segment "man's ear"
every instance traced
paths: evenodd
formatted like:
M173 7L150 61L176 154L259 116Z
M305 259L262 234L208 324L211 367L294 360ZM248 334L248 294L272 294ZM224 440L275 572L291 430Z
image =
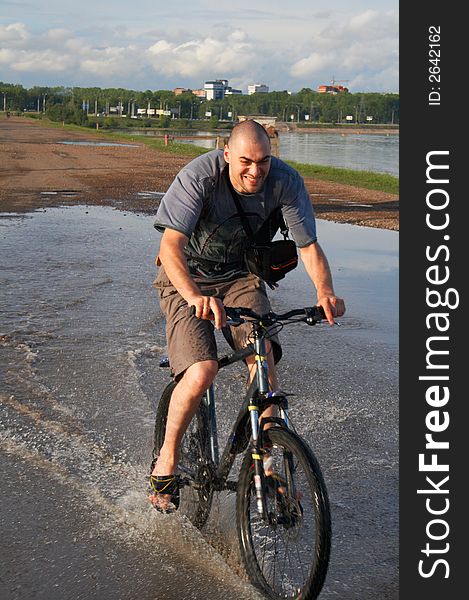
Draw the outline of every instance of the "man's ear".
M230 162L229 157L230 159L230 151L228 145L225 145L224 148L224 156L225 162L229 163Z

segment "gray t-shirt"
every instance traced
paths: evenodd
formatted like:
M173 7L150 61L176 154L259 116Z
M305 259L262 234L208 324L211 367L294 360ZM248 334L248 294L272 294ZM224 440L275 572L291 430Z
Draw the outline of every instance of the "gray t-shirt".
M228 279L246 272L242 259L244 251L251 243L243 227L227 181L227 164L224 159L222 150L213 150L191 161L178 174L164 196L158 209L154 226L160 231L169 228L181 232L189 238L185 253L192 274L214 280ZM237 194L244 212L254 233L258 231L275 209L280 207L287 226L298 247L304 247L316 241L316 229L313 209L302 178L294 169L276 157L272 157L270 170L261 192L253 194Z

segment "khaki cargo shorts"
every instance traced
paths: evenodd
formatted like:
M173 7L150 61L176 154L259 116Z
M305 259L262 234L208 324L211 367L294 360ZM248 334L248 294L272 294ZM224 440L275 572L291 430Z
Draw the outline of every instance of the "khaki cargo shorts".
M217 349L213 322L190 315L190 307L170 282L163 268L161 266L153 285L159 292L161 310L166 319L166 335L171 371L176 378L180 377L188 367L197 362L208 360L217 360ZM225 306L248 307L262 315L271 310L264 283L256 276L249 274L227 282L207 283L198 278L195 280L203 295L219 297ZM248 323L235 327L228 326L222 331L226 339L235 351L247 345L251 327ZM275 333L271 338L275 363L281 359L282 352L278 337Z

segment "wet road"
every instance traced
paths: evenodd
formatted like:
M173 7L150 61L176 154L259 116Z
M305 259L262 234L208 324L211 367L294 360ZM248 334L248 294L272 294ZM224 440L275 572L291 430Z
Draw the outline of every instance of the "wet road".
M152 227L153 218L104 208L80 206L0 219L0 251L2 255L0 397L1 402L0 461L2 469L0 599L55 598L143 599L259 598L242 576L233 524L234 494L218 498L202 535L181 518L156 515L147 505L145 497L146 476L151 449L154 408L168 375L157 366L165 347L164 328L152 284L158 235ZM330 570L321 598L366 599L397 598L398 505L397 426L397 233L319 221L320 240L332 264L337 292L346 298L348 310L340 328L295 326L281 332L285 352L279 371L284 389L298 393L291 410L297 427L309 441L323 467L333 510L333 546ZM243 386L245 373L237 366L220 376L218 412L221 445L225 441ZM314 299L300 267L271 295L274 310L311 305Z

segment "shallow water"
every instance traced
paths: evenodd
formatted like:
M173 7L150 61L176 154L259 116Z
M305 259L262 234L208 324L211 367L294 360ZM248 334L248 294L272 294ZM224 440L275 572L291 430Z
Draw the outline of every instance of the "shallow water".
M104 142L82 141L78 141L72 140L74 141L62 141L56 142L60 144L71 145L88 146L107 147L138 147L138 145L134 144Z
M0 592L14 593L16 598L29 598L33 587L42 598L93 596L101 598L156 598L156 589L163 589L167 598L224 598L235 594L242 599L258 596L242 579L233 520L234 494L217 497L203 536L182 519L157 516L145 503L145 482L151 451L154 409L168 374L156 365L165 350L164 325L152 286L159 235L152 227L153 218L96 206L46 209L20 217L0 215L0 249L3 266L1 287L1 404L0 457L5 474L1 487L9 509L2 513ZM347 299L348 312L340 327L296 325L280 332L285 354L279 368L283 388L298 394L291 411L297 427L312 445L324 469L333 508L334 545L330 572L321 598L393 598L397 596L397 233L318 221L319 237L332 265L337 292ZM217 405L221 445L226 440L246 375L240 366L219 374ZM271 294L274 309L281 310L315 302L302 267L298 268ZM23 557L26 543L30 562L25 568Z
M383 173L387 173L399 177L399 135L372 134L326 133L305 133L291 132L279 134L280 144L280 155L282 159L295 161L300 163L315 164L358 170L364 170Z

